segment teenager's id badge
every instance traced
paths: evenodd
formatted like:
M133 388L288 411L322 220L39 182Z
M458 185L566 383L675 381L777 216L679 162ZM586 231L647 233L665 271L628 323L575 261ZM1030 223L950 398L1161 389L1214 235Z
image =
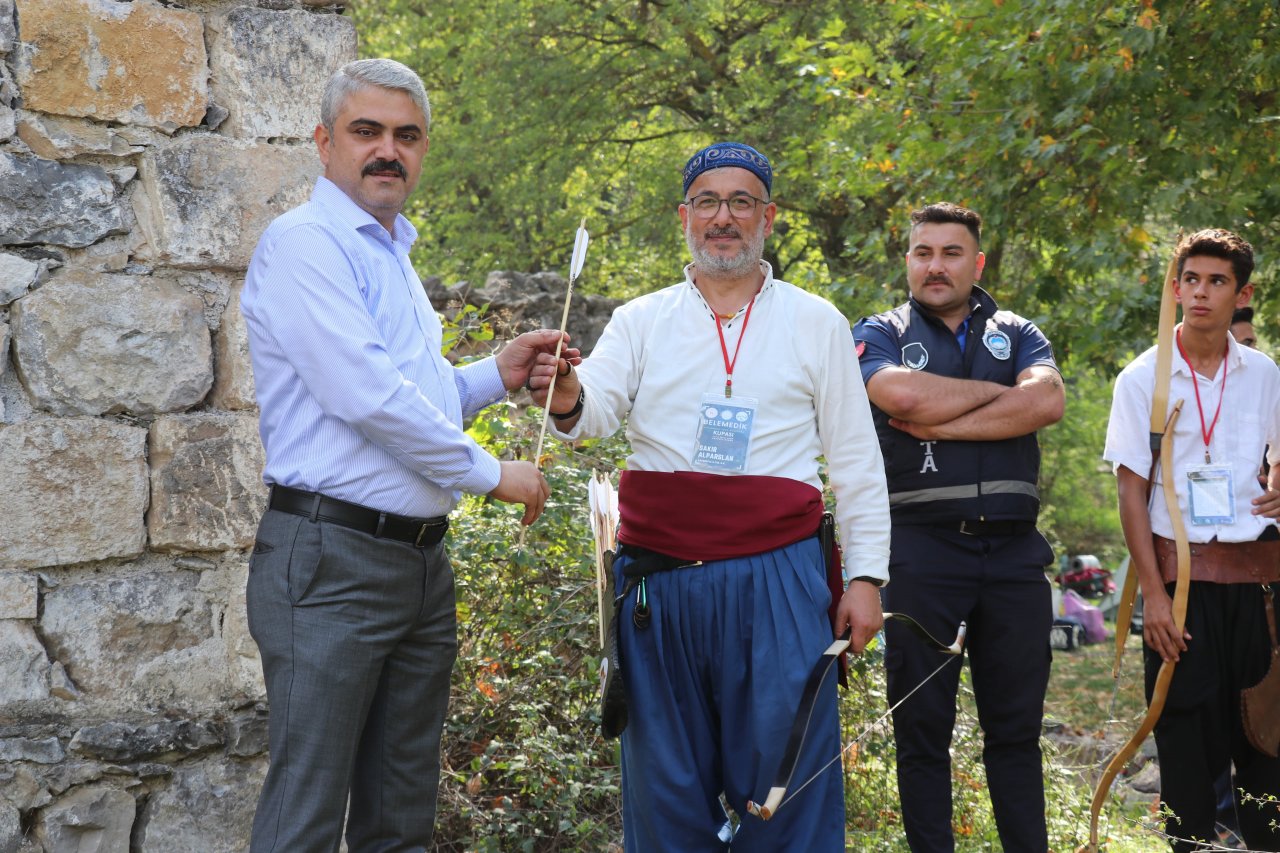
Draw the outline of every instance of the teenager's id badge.
M703 396L700 408L700 414L692 465L695 470L722 473L745 473L757 402L750 398L726 398L722 395L711 393Z
M1234 487L1231 467L1220 465L1201 465L1187 469L1189 501L1192 525L1234 524L1235 520Z

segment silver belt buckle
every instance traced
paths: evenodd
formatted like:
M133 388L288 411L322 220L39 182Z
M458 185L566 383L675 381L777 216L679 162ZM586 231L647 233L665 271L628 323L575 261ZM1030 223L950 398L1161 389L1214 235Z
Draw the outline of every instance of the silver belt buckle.
M430 525L423 523L415 540L415 547L423 548L423 540L427 532Z

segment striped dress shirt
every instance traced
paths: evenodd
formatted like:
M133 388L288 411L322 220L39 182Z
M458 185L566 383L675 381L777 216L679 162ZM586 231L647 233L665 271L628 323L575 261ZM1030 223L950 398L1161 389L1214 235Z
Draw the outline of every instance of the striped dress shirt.
M274 220L262 237L250 262L240 304L246 321L260 415L260 432L267 458L263 482L312 491L396 514L430 517L449 513L463 492L485 494L498 485L500 463L462 431L462 418L506 396L494 358L455 368L441 355L442 327L407 256L418 233L405 217L397 216L393 235L331 182L321 176L309 201Z

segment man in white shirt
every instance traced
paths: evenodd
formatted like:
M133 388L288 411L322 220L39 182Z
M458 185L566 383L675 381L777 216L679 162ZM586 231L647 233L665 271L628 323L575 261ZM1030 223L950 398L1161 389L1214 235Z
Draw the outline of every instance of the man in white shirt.
M774 278L761 252L777 211L770 199L772 172L768 159L747 145L726 142L710 146L689 159L679 215L693 259L682 281L619 307L582 367L558 379L551 410L562 438L611 435L625 419L632 452L620 486L621 548L614 567L619 589L627 589L618 620L621 667L627 693L628 723L622 734L624 832L627 851L742 851L844 851L844 804L840 773L827 770L768 822L747 814L746 804L771 790L809 671L832 641L831 599L816 533L823 507L818 458L825 457L845 551L848 585L833 616L836 634L851 628L852 649L859 653L883 623L877 588L888 580L888 506L882 463L847 321L830 303ZM827 680L820 693L794 779L804 780L840 754L835 684ZM540 356L531 381L536 399L546 396L553 359ZM720 796L742 817L735 838Z
M1250 797L1280 796L1280 761L1255 750L1243 735L1240 691L1262 680L1272 653L1264 603L1280 581L1280 538L1274 524L1280 510L1280 388L1280 371L1266 355L1238 344L1228 332L1234 311L1247 305L1252 294L1253 248L1232 232L1209 228L1184 238L1177 247L1177 295L1184 321L1177 327L1166 416L1178 399L1184 402L1173 436L1172 460L1179 512L1191 547L1190 580L1185 628L1176 627L1173 604L1177 567L1175 533L1158 468L1155 485L1148 482L1152 461L1148 425L1156 378L1155 347L1139 355L1117 378L1104 456L1115 468L1123 533L1142 589L1147 692L1149 700L1162 662L1176 662L1164 709L1155 727L1163 801L1174 815L1165 825L1175 851L1202 849L1194 842L1216 838L1214 781L1234 760L1237 807L1241 833L1250 850L1280 850L1279 808L1241 799L1240 788ZM1265 487L1258 483L1258 463L1266 450L1272 468Z

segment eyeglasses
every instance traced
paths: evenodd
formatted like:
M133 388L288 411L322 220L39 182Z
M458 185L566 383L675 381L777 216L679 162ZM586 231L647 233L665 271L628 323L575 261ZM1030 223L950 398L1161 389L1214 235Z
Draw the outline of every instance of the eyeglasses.
M745 219L753 215L758 205L770 203L762 199L743 193L723 199L713 194L707 193L686 200L685 204L691 208L698 219L709 219L715 217L719 212L722 205L727 205L730 213L734 218Z

